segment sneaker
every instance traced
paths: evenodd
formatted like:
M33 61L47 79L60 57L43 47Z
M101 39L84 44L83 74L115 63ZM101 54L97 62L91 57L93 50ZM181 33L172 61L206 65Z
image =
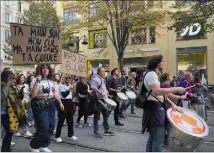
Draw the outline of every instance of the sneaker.
M95 133L94 137L95 136L97 138L102 138L102 137L99 133Z
M92 118L95 117L93 116L95 115L92 115L88 117Z
M115 125L118 126L123 126L125 125L119 122L115 122Z
M137 115L137 113L133 112L130 114Z
M41 153L42 152L53 152L51 150L46 147L47 148L41 148L39 149Z
M29 147L30 151L33 152L40 152L40 150L38 149L31 148L29 145Z
M21 135L21 133L20 132L16 132L15 135L15 136L20 137Z
M75 127L78 128L82 128L82 125L79 123L75 123Z
M76 141L78 138L74 136L66 138L70 140Z
M105 136L114 136L116 134L112 133L114 132L108 131L106 133L105 131Z
M24 136L25 137L32 137L33 135L28 131L27 131Z
M63 142L62 141L62 138L58 137L60 138L54 138L55 141L59 143Z
M83 126L86 127L90 127L93 126L89 123L84 123Z
M84 120L83 117L79 120L83 121Z
M54 129L53 133L55 136L56 132L56 129Z
M11 147L15 146L15 143L13 142L11 142Z

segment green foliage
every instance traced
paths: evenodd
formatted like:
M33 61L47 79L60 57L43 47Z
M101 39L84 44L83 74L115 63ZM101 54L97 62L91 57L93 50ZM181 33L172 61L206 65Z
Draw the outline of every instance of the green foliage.
M118 61L121 69L123 66L123 61L124 51L128 43L129 37L132 27L136 27L140 25L142 27L146 27L152 24L155 26L160 25L160 22L164 22L164 16L166 15L166 11L161 8L149 9L144 1L135 1L131 0L121 1L115 0L107 1L99 0L95 1L85 0L80 0L72 3L72 8L79 8L80 12L81 19L80 24L73 24L64 28L64 33L69 33L78 29L82 31L87 30L107 29L107 33L117 53L118 57Z
M173 7L174 11L168 12L171 17L172 25L171 23L168 27L169 30L181 31L180 30L185 28L187 26L192 25L195 23L203 23L203 27L205 32L210 32L214 31L214 21L213 17L214 13L214 1L201 0L197 0L199 1L194 5L188 8L186 7L185 9L183 5L177 4L174 6Z
M53 3L47 1L35 2L31 1L33 2L30 2L29 10L25 10L22 19L24 24L33 25L45 26L50 27L61 27L62 23L62 19L58 16L56 10L53 5Z

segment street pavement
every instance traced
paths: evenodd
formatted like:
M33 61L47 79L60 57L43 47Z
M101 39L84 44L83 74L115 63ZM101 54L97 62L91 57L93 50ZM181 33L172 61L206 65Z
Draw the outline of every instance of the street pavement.
M115 152L121 151L126 152L128 151L133 152L144 152L148 135L149 133L141 134L141 129L142 115L143 113L141 109L136 109L137 115L133 115L129 114L131 110L127 110L126 118L119 120L126 125L119 127L114 125L113 112L111 114L109 120L109 124L112 130L117 135L113 136L104 136L104 132L102 125L102 117L99 123L100 125L100 133L103 134L103 138L101 139L95 138L93 135L93 127L78 128L74 128L74 135L79 139L76 141L66 139L67 135L67 126L63 126L61 138L63 139L63 142L61 143L52 142L49 148L54 152L93 152L97 151L102 152L106 152L110 151ZM210 129L209 135L202 144L198 147L197 152L214 152L214 112L208 112L208 119L209 131ZM30 139L25 138L21 137L15 137L14 135L13 140L16 144L12 149L12 151L17 152L25 152L29 151L29 147L28 149ZM89 118L89 123L93 124L93 118ZM35 130L33 127L29 129L33 134ZM76 121L77 116L74 116L74 121Z

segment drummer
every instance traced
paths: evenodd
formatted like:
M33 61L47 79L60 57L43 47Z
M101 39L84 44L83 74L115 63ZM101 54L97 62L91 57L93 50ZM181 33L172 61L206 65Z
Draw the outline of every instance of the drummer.
M112 96L113 101L115 101L117 105L114 111L114 115L115 125L118 126L122 126L125 124L120 123L119 120L119 108L120 104L118 100L117 102L116 96L117 98L117 93L121 91L122 90L118 88L118 72L117 68L115 68L111 71L111 75L112 76L108 77L106 84L108 90L110 95Z
M114 133L110 131L109 125L108 122L109 114L108 110L107 110L97 101L99 100L103 100L105 96L106 98L108 93L108 92L106 88L105 81L105 72L104 68L98 68L97 71L97 75L92 76L91 85L91 87L94 92L91 94L95 94L93 95L96 96L95 101L97 107L98 105L97 109L94 114L94 118L93 122L94 128L94 133L96 138L102 138L102 137L99 132L99 126L98 122L100 118L100 112L102 112L104 125L105 135L108 136L114 136Z
M149 59L147 67L148 72L146 73L143 81L146 88L148 92L147 93L148 98L146 100L143 114L142 127L142 133L144 133L146 129L149 133L149 136L147 142L146 148L146 152L161 152L165 141L165 115L166 117L165 104L169 103L174 110L182 112L182 109L174 104L171 100L165 100L164 95L166 95L177 92L182 93L186 92L186 89L181 87L167 88L161 88L158 73L159 75L162 70L162 66L163 56L161 55L154 55Z

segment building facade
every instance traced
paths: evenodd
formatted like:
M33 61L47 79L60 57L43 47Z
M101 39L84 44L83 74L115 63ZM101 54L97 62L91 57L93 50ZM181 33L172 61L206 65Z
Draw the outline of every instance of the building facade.
M18 73L22 73L26 75L28 72L32 71L32 67L34 70L34 66L13 66L12 57L10 44L9 46L8 43L10 43L10 22L15 23L22 23L21 19L23 14L24 10L28 10L29 6L29 3L26 1L19 1L3 0L5 1L1 1L1 64L1 69L6 68L4 67L9 67L13 72Z
M184 70L192 72L195 75L201 76L203 73L207 78L209 84L214 85L214 67L213 69L214 61L214 33L205 33L203 29L203 23L195 23L195 24L184 29L177 33L173 31L169 31L165 28L161 27L149 27L138 29L133 29L131 32L128 44L125 51L124 58L124 68L128 71L137 71L139 74L145 71L146 64L150 56L158 54L162 54L164 57L164 72L170 72L173 76L179 74L179 71ZM112 44L105 31L106 29L100 29L102 30L90 31L80 31L74 34L80 37L85 34L90 44L86 45L82 45L80 40L80 50L87 56L88 60L88 70L99 67L99 66L103 66L108 69L111 69L118 66L117 59L117 55L115 50ZM76 24L81 21L79 10L75 8L72 8L72 2L56 2L56 8L59 15L64 18L64 22L68 26L75 23ZM187 1L184 5L188 7L193 4ZM168 6L176 2L168 1ZM93 10L89 9L89 14L94 14Z

